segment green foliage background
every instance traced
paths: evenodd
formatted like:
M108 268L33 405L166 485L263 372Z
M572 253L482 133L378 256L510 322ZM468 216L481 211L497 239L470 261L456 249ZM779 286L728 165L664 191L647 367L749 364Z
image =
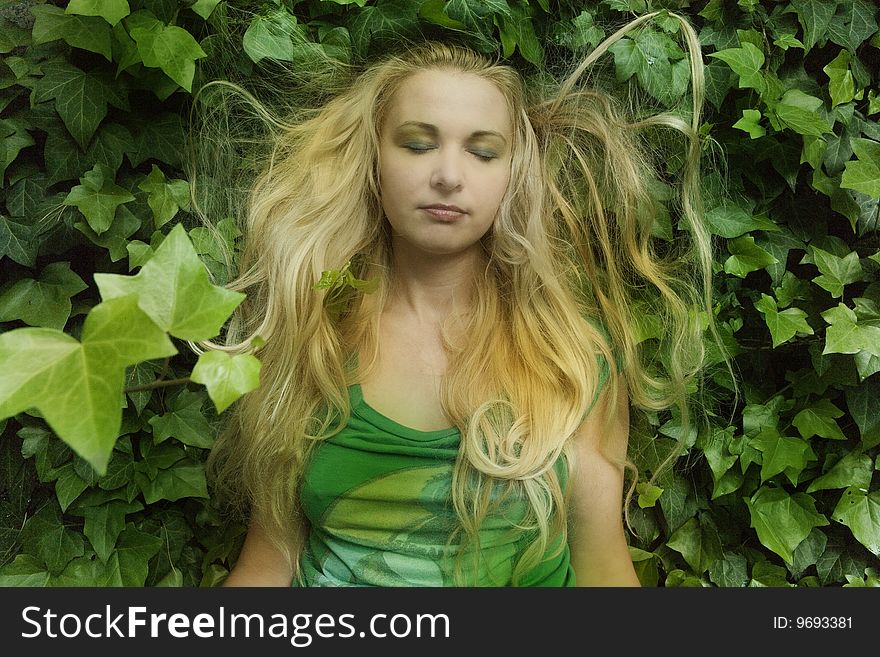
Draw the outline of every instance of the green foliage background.
M736 402L727 371L718 366L711 383L712 426L682 437L674 414L647 417L639 450L645 469L633 509L632 554L645 586L863 586L880 584L880 457L880 241L878 235L880 192L880 39L877 4L864 0L609 0L591 3L547 0L268 0L264 1L76 0L69 2L0 2L0 418L0 585L212 586L223 580L240 547L244 529L220 516L208 500L203 463L223 410L258 383L259 363L251 356L195 356L184 341L214 338L241 297L211 283L229 280L217 239L234 248L239 234L228 220L217 236L200 227L190 211L189 184L181 170L184 118L210 64L220 64L245 79L263 75L278 59L306 71L319 53L358 63L401 35L457 38L486 53L501 53L524 71L584 54L634 13L666 8L686 14L699 31L707 72L706 149L719 144L729 168L706 177L707 217L717 241L716 314L743 388ZM616 44L607 58L617 85L639 90L662 106L677 107L688 92L685 60L674 20L661 16ZM653 485L647 482L657 455L679 436L686 447L675 469ZM242 11L252 12L232 54L215 47ZM658 240L674 240L678 231L674 209L657 224ZM663 328L647 316L641 334L649 347ZM669 189L658 181L657 199L667 200Z

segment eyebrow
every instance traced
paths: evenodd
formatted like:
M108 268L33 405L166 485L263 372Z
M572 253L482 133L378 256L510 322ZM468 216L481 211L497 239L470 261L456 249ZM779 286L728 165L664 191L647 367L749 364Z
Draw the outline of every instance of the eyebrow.
M411 121L406 121L398 126L397 130L409 127L416 127L436 136L439 132L438 128L435 125L423 122ZM485 130L473 131L469 137L471 139L483 137L497 137L507 144L507 140L503 134L497 131Z

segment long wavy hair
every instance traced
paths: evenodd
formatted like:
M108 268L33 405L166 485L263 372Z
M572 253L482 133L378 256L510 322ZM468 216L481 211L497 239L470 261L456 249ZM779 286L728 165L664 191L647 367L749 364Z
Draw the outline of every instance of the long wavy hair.
M228 287L248 293L228 328L225 344L203 343L202 348L254 351L262 361L261 386L238 401L208 458L214 492L256 518L286 552L297 576L305 522L299 505L302 474L314 447L343 428L350 414L347 388L376 363L378 322L392 285L392 251L380 202L377 162L380 126L400 82L418 71L437 70L471 74L493 83L504 95L514 127L509 185L493 226L482 241L487 263L476 281L473 308L462 318L467 344L445 340L449 363L441 388L442 407L461 433L461 445L453 470L452 500L460 526L449 539L464 553L479 559L479 529L498 501L513 493L528 503L521 528L535 536L516 565L514 579L565 543L567 498L556 464L563 455L569 471L576 466L569 442L600 393L600 357L609 364L612 396L623 373L633 409L656 411L677 407L686 435L691 416L690 391L704 366L705 321L717 340L712 318L712 244L701 215L699 126L703 92L702 60L696 34L684 18L677 17L689 51L692 106L686 120L670 112L640 117L606 93L585 83L590 66L619 38L652 17L651 13L632 22L608 38L562 82L526 85L517 70L458 46L428 41L381 60L312 111L281 119L241 88L234 88L272 135L272 145L249 191L242 230L245 237L236 279ZM659 254L652 233L658 209L649 187L659 172L640 132L650 127L670 127L685 138L678 191L685 236ZM323 273L347 268L359 279L374 279L378 285L374 294L328 294L315 288ZM665 331L649 363L636 327L647 309L660 317ZM627 490L627 502L637 481L637 471Z

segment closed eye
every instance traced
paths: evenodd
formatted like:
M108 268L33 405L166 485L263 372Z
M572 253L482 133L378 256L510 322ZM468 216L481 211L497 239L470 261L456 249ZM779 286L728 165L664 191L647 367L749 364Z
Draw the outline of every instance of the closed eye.
M476 151L472 150L470 153L482 161L487 162L495 159L499 156L495 153L490 151Z
M420 153L428 151L437 147L433 144L418 142L410 142L402 144L402 147L407 150L411 151L415 153Z

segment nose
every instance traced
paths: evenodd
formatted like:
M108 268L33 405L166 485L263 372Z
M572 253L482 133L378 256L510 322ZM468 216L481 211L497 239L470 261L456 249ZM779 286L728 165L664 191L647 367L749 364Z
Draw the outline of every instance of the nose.
M452 149L440 149L437 155L431 177L431 186L439 189L452 191L462 187L463 181L462 163L459 154Z

